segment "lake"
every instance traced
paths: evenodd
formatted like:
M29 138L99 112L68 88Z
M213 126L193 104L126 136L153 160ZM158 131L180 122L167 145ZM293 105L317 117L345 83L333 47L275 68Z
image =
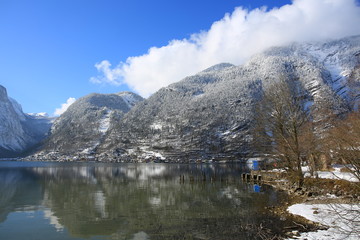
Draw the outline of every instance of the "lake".
M268 186L241 182L241 173L247 169L242 164L159 164L155 163L129 164L33 162L0 161L0 239L63 239L191 239L262 239L262 234L277 234L287 222L265 210L280 203L286 197Z

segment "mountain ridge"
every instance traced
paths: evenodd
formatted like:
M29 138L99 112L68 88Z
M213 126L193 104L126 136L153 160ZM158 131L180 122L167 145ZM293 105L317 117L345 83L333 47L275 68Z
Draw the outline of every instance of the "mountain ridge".
M174 161L181 159L241 158L251 155L249 130L253 122L253 108L261 91L284 76L297 80L302 87L308 94L308 103L318 108L330 107L340 113L357 104L355 99L350 98L349 76L357 71L359 64L360 36L323 43L295 43L285 47L274 47L256 55L243 65L235 66L225 64L222 69L222 64L211 67L194 75L161 89L127 114L118 125L109 135L102 145L102 151L107 151L119 158L126 156L133 158L151 158L159 155ZM358 84L359 80L355 78L354 82Z
M285 78L299 86L306 95L305 103L320 112L323 108L337 114L341 114L358 107L360 96L360 35L337 40L321 42L293 43L284 47L273 47L255 55L244 64L237 66L227 63L220 63L170 85L162 88L147 99L138 98L130 92L103 95L99 94L91 94L79 99L76 103L83 103L83 108L74 103L53 125L50 136L45 142L43 149L39 153L44 159L55 153L54 158L81 153L81 156L93 158L104 161L144 161L148 159L167 159L171 161L205 159L237 159L251 156L254 152L251 146L252 137L251 132L254 122L254 108L262 93L273 83ZM56 137L60 135L68 135L73 137Z

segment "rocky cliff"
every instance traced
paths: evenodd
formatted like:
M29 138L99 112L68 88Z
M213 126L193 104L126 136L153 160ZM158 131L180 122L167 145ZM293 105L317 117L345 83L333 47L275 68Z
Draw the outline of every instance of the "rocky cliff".
M46 137L52 120L46 117L37 116L33 116L23 113L21 105L14 100L8 97L5 87L0 85L0 158L9 157L13 157L21 155L25 152L30 150L35 147L38 143Z

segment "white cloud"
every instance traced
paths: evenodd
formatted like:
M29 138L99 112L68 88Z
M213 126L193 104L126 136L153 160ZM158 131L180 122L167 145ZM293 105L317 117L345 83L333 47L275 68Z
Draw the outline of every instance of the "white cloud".
M215 64L223 62L229 62L235 64L241 64L255 54L272 46L281 46L296 41L312 41L341 38L347 36L360 34L360 9L357 0L294 0L292 4L269 10L262 8L249 11L240 7L235 9L232 14L226 14L223 19L214 23L208 31L194 34L188 39L170 41L168 45L161 47L152 47L143 56L130 57L125 61L112 69L109 61L105 60L95 65L99 72L99 76L91 78L91 81L97 83L126 84L133 90L146 97L161 88Z
M122 84L121 78L122 74L122 71L121 66L119 66L113 69L111 69L111 64L109 61L105 60L101 61L103 62L97 63L95 64L95 68L96 67L98 71L102 73L102 76L94 77L90 78L90 81L94 83L109 83L114 85L118 85Z
M71 104L73 104L76 100L77 99L71 97L67 99L66 103L61 104L61 107L60 108L56 108L54 114L56 116L58 116L65 112Z

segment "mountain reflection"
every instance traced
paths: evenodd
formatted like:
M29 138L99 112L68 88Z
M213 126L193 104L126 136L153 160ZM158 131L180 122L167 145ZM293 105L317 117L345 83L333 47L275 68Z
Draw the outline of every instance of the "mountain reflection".
M42 197L42 190L41 186L37 184L37 180L35 176L30 172L23 169L19 170L11 169L0 169L0 222L4 221L9 213L13 211L28 210L33 210L41 203Z
M106 236L117 239L130 239L134 236L141 236L145 239L149 236L159 236L171 238L180 230L189 229L197 229L197 231L206 231L202 227L208 226L211 221L230 219L234 217L246 222L254 222L256 217L249 212L261 211L265 206L276 200L276 193L258 194L251 191L252 186L234 180L239 179L240 170L236 167L215 166L144 164L100 165L69 164L56 166L0 169L0 222L5 220L7 214L22 207L30 206L44 209L44 217L59 231L66 229L72 237L88 238L95 236ZM209 179L214 176L230 179L234 181L180 181L180 176L185 176L185 179ZM202 221L209 221L205 226Z

